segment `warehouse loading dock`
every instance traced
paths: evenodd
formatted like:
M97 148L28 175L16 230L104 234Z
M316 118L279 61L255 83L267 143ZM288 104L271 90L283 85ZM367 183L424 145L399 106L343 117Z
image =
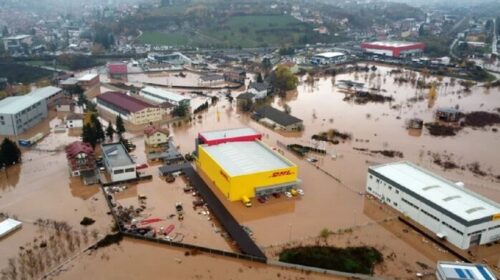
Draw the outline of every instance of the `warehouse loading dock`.
M263 260L267 260L265 255L231 214L219 200L209 187L197 173L189 163L183 163L185 164L165 166L160 168L161 175L165 175L180 171L183 171L185 175L196 189L206 203L211 212L225 229L230 236L237 244L242 253L253 256Z

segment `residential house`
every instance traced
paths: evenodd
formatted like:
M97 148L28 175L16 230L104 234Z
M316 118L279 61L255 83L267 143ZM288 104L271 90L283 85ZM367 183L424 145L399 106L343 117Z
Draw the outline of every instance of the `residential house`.
M157 128L154 126L150 125L144 129L145 143L149 146L157 146L162 144L166 144L168 142L169 132L167 129L161 128Z
M303 129L303 122L302 120L284 112L274 108L270 106L265 106L258 109L254 112L253 117L255 119L259 122L275 129L290 131L295 131Z
M82 114L81 114L72 113L67 116L66 117L66 124L67 128L82 128L83 126L83 119L84 119Z
M249 84L248 89L247 91L255 95L254 99L262 99L268 96L268 94L272 92L272 88L270 84L266 82L258 83L260 82L253 82Z
M76 141L71 144L65 147L66 156L67 158L71 176L79 176L85 171L93 171L96 167L96 161L95 152L93 148L89 143L85 143L80 141Z

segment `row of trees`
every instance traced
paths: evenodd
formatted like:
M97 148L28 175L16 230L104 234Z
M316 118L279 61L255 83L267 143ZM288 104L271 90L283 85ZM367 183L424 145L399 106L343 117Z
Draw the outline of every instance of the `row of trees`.
M110 121L105 131L96 114L91 114L91 121L85 124L84 125L82 131L82 141L91 144L94 148L97 143L104 142L106 137L107 136L111 142L114 138L115 133L117 134L120 140L122 140L122 134L126 131L122 117L119 114L116 118L115 123L115 128Z

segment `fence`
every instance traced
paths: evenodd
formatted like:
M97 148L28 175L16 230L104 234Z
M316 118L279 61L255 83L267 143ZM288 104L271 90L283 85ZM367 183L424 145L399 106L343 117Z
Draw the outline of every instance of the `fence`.
M334 276L339 276L348 278L352 279L375 280L381 280L383 279L374 276L354 273L350 273L332 270L320 268L301 265L281 262L272 260L269 260L266 264L271 265L292 269L304 271L314 272L315 273L326 274Z

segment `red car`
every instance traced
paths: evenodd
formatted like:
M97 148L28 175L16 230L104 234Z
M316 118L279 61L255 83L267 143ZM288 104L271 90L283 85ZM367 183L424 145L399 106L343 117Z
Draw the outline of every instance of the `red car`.
M145 163L142 164L136 166L137 171L138 170L147 168L149 166Z

